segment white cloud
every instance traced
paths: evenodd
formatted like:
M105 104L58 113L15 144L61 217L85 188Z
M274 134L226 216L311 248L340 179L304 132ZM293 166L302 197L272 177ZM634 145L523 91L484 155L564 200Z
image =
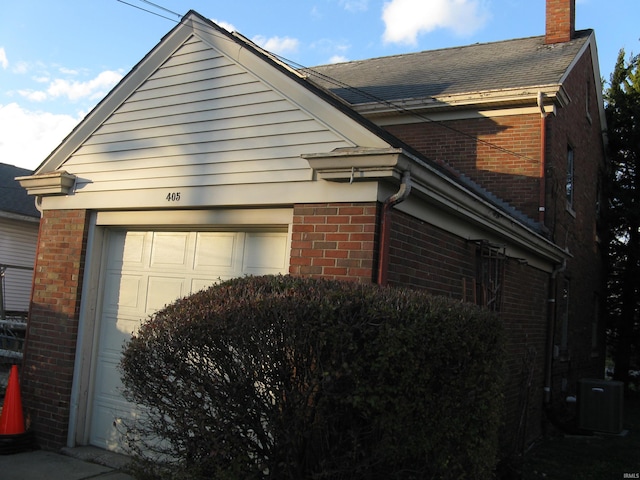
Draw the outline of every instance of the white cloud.
M6 69L7 68L9 64L4 47L0 47L0 67L1 65L3 69Z
M77 70L69 69L65 67L59 67L59 71L64 74L67 75L77 75L79 72Z
M369 0L339 0L339 4L344 7L345 10L352 12L367 11L368 7Z
M47 100L47 96L46 92L41 91L27 90L18 90L18 94L23 97L31 101L37 102L41 102Z
M30 68L28 63L23 61L20 61L12 67L12 72L15 73L20 74L24 74L28 72Z
M463 36L468 35L476 31L484 25L488 18L488 11L480 0L392 0L384 4L382 18L385 24L385 30L383 37L384 43L397 43L415 45L419 34L427 33L439 28L450 29L456 34Z
M329 63L332 64L339 63L343 63L348 61L348 58L344 56L340 55L335 55L330 58Z
M48 86L47 93L53 97L66 97L70 100L77 100L81 98L100 99L104 97L112 87L120 81L123 76L121 73L113 71L103 71L95 78L85 82L62 80L64 79L56 79Z
M317 51L322 57L329 58L328 63L339 63L348 61L348 57L346 55L351 48L350 44L341 41L326 38L313 42L310 46L312 49Z
M220 21L213 19L209 19L213 22L224 29L230 32L238 31L237 30L233 24L224 21Z
M49 154L53 151L78 123L81 118L77 118L67 115L58 115L46 112L26 110L15 102L5 105L0 104L0 130L3 134L0 138L0 162L9 164L32 170L41 164Z
M269 38L259 35L253 38L252 40L266 50L279 55L283 55L297 52L299 45L299 41L296 39L288 37L280 37L276 36Z
M314 5L311 10L311 16L316 19L322 19L324 16L318 8L318 7Z
M46 90L35 91L33 90L21 90L17 93L33 101L43 101L49 99L64 97L72 101L76 101L83 98L94 100L102 99L108 92L115 85L121 80L123 76L120 72L110 71L105 71L100 73L97 77L87 81L73 81L59 78L51 80Z

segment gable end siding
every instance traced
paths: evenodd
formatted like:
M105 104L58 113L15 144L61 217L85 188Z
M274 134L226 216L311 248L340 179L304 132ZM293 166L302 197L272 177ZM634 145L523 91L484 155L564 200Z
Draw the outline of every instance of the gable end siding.
M2 280L4 309L8 311L28 312L34 264L38 231L38 223L29 223L0 218L0 264L9 266L4 273ZM13 267L24 267L24 269L12 268Z
M309 181L313 173L301 154L313 151L328 151L353 144L310 115L243 68L195 37L191 38L146 80L74 153L64 164L64 169L78 177L76 193L136 189L149 187L205 186Z

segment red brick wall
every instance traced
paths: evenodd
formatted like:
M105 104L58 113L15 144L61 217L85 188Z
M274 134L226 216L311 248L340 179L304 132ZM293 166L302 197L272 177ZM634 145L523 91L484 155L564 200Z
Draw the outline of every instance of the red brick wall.
M290 268L290 274L370 283L375 277L376 228L378 213L377 203L337 203L335 204L304 204L294 206Z
M527 446L541 434L541 425L545 418L543 410L544 401L545 369L547 350L549 274L514 260L509 260L506 264L504 291L504 299L500 315L504 322L507 335L507 385L505 390L507 426L511 427L505 438L517 454L520 448ZM522 431L517 429L522 419Z
M557 115L549 117L549 126L547 138L547 195L548 203L546 224L554 242L571 253L565 269L558 276L555 344L559 346L562 326L561 317L564 306L561 301L563 283L566 278L570 282L569 303L569 329L567 354L554 359L554 391L556 403L563 402L567 395L576 394L578 379L588 377L602 378L604 369L604 324L600 323L598 348L592 349L592 324L596 315L596 296L600 297L600 306L604 304L604 282L603 253L597 237L598 223L597 207L599 178L605 167L603 146L598 113L597 97L594 82L590 52L588 50L575 66L565 83L565 87L572 102L564 108L558 110ZM572 210L567 208L565 189L567 170L567 148L570 144L574 151L574 202ZM586 88L591 90L587 103Z
M24 410L42 448L59 448L66 443L75 355L88 218L85 211L79 210L44 211L41 221L35 266L35 273L21 383Z
M506 411L504 440L512 444L530 443L539 435L542 418L544 375L546 352L547 315L549 274L512 259L508 259L505 264L504 285L500 316L504 322L508 341L506 362L507 372L505 393ZM391 240L389 279L390 285L407 285L425 289L434 294L470 301L473 297L471 285L476 274L476 243L457 237L429 224L394 210ZM520 417L526 420L526 428L520 432L522 437L516 439Z
M389 256L389 285L401 285L427 289L434 294L463 299L463 285L468 284L464 281L473 278L475 274L475 244L447 233L433 226L402 213L394 209L391 216L392 228Z
M554 359L554 399L561 402L570 394L574 394L578 379L588 376L602 377L604 365L604 325L600 322L598 348L592 348L592 328L596 315L597 296L604 304L603 253L597 240L598 220L596 211L599 178L605 166L604 153L597 100L598 79L594 78L591 54L589 49L573 68L563 85L571 101L547 117L545 168L545 235L572 255L557 280L558 289L552 294L558 298L562 295L560 288L566 278L570 281L569 316L569 354ZM432 123L387 126L390 131L436 162L450 165L531 218L537 221L540 191L540 148L541 134L540 114L528 114L444 122L445 126ZM574 207L568 210L565 194L567 171L567 149L570 144L574 151ZM441 287L445 293L459 288L455 281L447 278L447 272L438 271L447 285ZM554 342L559 345L562 325L557 320ZM556 318L560 317L563 306L556 301ZM563 8L569 8L569 1L561 1ZM493 149L487 142L498 147Z
M540 155L541 123L539 114L529 114L498 117L469 119L443 122L444 126L437 123L421 123L402 125L394 125L386 127L391 133L412 146L431 160L449 165L459 172L464 174L498 197L517 208L523 213L533 219L537 219L540 193Z

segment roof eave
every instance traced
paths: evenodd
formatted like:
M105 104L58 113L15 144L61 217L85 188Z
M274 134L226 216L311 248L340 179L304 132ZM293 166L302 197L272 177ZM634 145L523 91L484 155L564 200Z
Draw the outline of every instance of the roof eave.
M498 233L501 237L542 258L547 262L554 264L560 264L571 255L541 235L458 183L411 153L401 148L388 149L343 149L325 153L316 153L302 156L309 162L319 180L339 182L401 180L404 171L409 170L411 174L412 190L428 201L486 229Z
M562 84L553 84L551 85L538 85L521 88L504 89L470 92L441 96L401 99L382 103L378 102L363 103L352 105L352 108L361 114L368 117L401 113L429 111L441 111L454 108L478 109L531 106L536 106L541 92L545 102L545 107L552 109L556 107L564 107L571 101Z

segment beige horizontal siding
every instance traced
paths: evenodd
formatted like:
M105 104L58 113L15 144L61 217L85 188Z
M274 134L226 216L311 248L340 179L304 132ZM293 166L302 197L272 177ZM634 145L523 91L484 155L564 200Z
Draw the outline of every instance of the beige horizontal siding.
M180 48L152 75L83 143L65 163L65 169L78 177L76 192L102 192L149 188L310 181L313 173L301 154L318 151L327 151L352 145L330 128L290 101L285 96L206 44L193 37Z
M4 308L7 310L28 311L33 271L29 270L17 269L12 267L17 266L32 269L34 264L38 231L38 223L27 223L0 218L0 264L9 265L2 280L3 284Z

